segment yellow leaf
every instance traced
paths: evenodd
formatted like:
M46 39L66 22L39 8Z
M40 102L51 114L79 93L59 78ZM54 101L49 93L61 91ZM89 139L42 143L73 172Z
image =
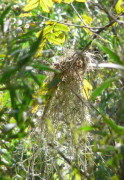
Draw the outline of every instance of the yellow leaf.
M87 2L87 0L75 0L78 2Z
M35 56L36 57L41 56L42 52L43 49L45 45L47 40L52 43L56 45L62 45L65 41L65 34L62 32L64 31L66 32L70 30L69 27L63 24L55 23L57 22L47 21L46 24L50 24L51 25L47 25L43 30L43 35L44 39L42 43L41 43ZM39 36L41 33L41 31L37 32L36 35L35 33L36 37L40 37Z
M22 13L18 16L21 17L29 17L34 15L30 12L31 13Z
M53 2L60 3L63 1L61 0L52 0Z
M90 90L94 89L93 88L91 84L85 79L83 81L83 85L89 89Z
M39 0L30 0L31 1L28 1L27 5L22 9L25 11L29 11L37 7L39 3Z
M54 27L55 26L46 26L43 31L43 35L45 36L47 34L52 32Z
M33 98L38 98L39 96L43 96L47 94L48 90L47 87L47 83L45 83L47 82L43 83L41 88L36 91L33 95Z
M3 54L0 54L0 58L4 58L8 55ZM9 57L10 57L10 56L9 55Z
M44 47L46 44L46 39L44 39L40 45L35 55L35 58L42 55L42 51Z
M48 34L47 38L49 42L54 43L52 44L60 45L65 42L65 35L64 34L60 32L55 32L57 33Z
M49 12L49 7L47 5L45 0L40 0L40 6L42 7L43 11L48 12Z
M60 31L58 31L51 34L51 35L56 37L57 38L62 34L64 34Z
M53 28L53 26L46 26L43 30L43 34L44 38L46 34L47 36L47 34L52 32ZM35 34L36 37L40 37L38 36L40 35L42 30L36 33Z
M71 29L66 25L57 23L54 27L54 31L63 31L67 32Z
M91 16L84 14L83 13L82 17L85 22L87 25L91 25L91 24L93 20ZM88 28L84 28L85 31L90 35L92 35L92 33ZM82 25L85 25L83 22Z
M82 89L83 87L82 91L83 95L86 100L88 100L90 96L90 91L93 89L91 84L85 79L83 81L83 85Z
M64 0L65 3L71 3L75 0Z
M36 35L34 36L38 37L39 37L39 36L41 33L41 31L38 32L34 34Z
M53 5L53 4L52 0L46 0L48 1L44 0L40 0L40 6L42 7L43 11L47 12L48 14L50 10L49 7L50 9Z
M34 113L36 112L39 106L38 104L33 107L31 112Z
M47 4L48 7L53 7L53 1L51 0L46 0L48 1L45 0Z
M27 4L23 9L24 11L28 11L32 10L38 6L40 3L40 5L43 10L44 11L48 13L49 13L50 9L48 8L51 8L53 5L53 1L51 0L28 0L27 3Z
M118 0L117 4L115 5L115 9L118 14L120 14L124 12L124 1L122 0Z
M45 24L48 25L54 25L58 23L53 21L52 21L48 20L50 21L46 21Z
M93 20L91 16L84 14L82 16L86 24L87 23L89 26L91 24Z
M89 93L87 89L83 89L82 91L83 95L83 96L87 101L89 98Z
M75 179L77 180L81 180L81 176L77 173L75 176Z
M74 0L64 0L65 3L72 3ZM76 0L78 2L87 2L87 0ZM53 0L56 1L58 0Z

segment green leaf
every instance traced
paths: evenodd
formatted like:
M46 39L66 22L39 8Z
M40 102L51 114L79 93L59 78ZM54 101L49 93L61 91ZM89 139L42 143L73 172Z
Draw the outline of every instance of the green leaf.
M39 37L37 39L32 45L28 54L24 56L20 57L20 58L17 65L18 66L18 70L19 69L30 61L31 59L36 53L40 45L43 38L43 31L41 31Z
M36 75L36 74L30 71L28 72L29 74L36 83L40 86L41 84L41 82Z
M82 126L77 129L79 131L93 131L94 129L94 127L92 126Z
M0 24L4 22L3 21L4 19L11 9L11 5L7 7L1 15L0 18Z
M12 75L16 73L17 69L16 67L9 67L3 74L1 78L0 79L0 83L4 83L5 81L9 80L9 79Z
M107 54L110 56L111 60L111 62L114 62L115 64L115 62L119 64L124 65L124 62L121 61L118 55L106 47L100 44L96 41L93 42L102 50Z
M116 122L107 116L101 111L99 111L100 115L103 117L103 121L116 133L120 135L124 135L124 127L116 124Z
M97 88L92 92L91 99L92 100L96 99L96 97L100 95L100 93L101 95L103 91L110 86L112 82L118 80L118 78L110 78L103 83Z
M101 113L104 119L103 118L104 122L107 122L105 123L109 125L109 128L110 126L112 130L118 134L122 135L121 134L123 135L124 133L124 127L122 126L118 126L115 121L109 118L105 115L102 113Z
M11 9L11 5L7 7L1 15L0 18L0 24L2 27L2 32L3 30L4 19Z

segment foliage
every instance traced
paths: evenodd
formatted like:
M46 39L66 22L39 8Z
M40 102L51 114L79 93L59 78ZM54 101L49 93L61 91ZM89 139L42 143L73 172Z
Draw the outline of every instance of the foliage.
M0 155L0 175L1 179L44 179L48 180L63 179L73 179L78 180L83 179L97 180L101 179L106 180L124 180L124 129L123 125L124 115L124 104L123 100L124 96L124 68L123 51L124 47L123 30L124 26L123 15L123 1L111 1L105 0L103 5L103 1L71 0L17 0L13 1L3 0L0 6L0 34L1 38L0 49L0 131Z

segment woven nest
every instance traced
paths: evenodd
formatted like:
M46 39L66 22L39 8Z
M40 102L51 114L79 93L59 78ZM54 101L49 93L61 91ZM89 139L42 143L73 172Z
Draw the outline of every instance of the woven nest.
M67 75L69 78L69 76L72 77L76 74L78 73L82 73L82 75L85 71L87 66L88 60L86 57L87 56L81 56L83 55L76 53L72 53L74 54L70 56L70 53L68 58L67 56L65 59L61 59L60 57L60 60L56 63L54 63L54 67L62 72L63 72L64 76Z
M84 76L87 66L90 57L85 54L82 55L77 53L74 53L74 54L57 63L54 64L54 67L62 72L61 76L61 80L57 86L57 87L50 100L46 111L45 110L44 116L41 120L42 122L41 126L42 132L42 137L43 137L47 138L47 142L52 142L57 145L63 149L64 154L72 159L72 160L77 159L77 161L78 165L83 167L83 171L87 169L89 162L89 158L87 161L85 152L86 153L92 154L90 147L90 142L91 138L89 134L84 134L83 137L81 132L78 132L77 134L77 130L80 126L85 125L90 123L90 116L87 107L83 103L82 84Z
M55 74L52 78L52 82L57 76L60 78L60 82L59 83L55 89L55 91L52 96L49 103L49 108L47 108L47 111L45 115L45 120L46 118L55 119L51 122L62 119L61 120L67 123L72 121L78 122L78 120L79 118L81 123L84 118L84 115L82 105L83 107L82 101L79 99L83 98L82 90L83 88L83 82L84 74L87 68L87 65L89 61L89 54L86 53L83 55L77 53L73 53L71 56L67 57L63 60L61 60L57 63L54 63L53 67L61 71L60 75Z

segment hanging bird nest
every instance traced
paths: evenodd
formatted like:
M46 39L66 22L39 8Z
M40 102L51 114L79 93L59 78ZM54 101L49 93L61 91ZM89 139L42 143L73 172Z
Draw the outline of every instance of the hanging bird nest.
M84 73L86 72L88 62L92 59L89 53L82 54L78 53L74 53L54 64L55 68L62 72L59 74L55 74L52 78L52 82L58 78L59 78L57 85L53 86L53 90L49 90L51 94L44 108L44 111L41 120L42 137L49 145L49 142L53 144L64 152L64 154L72 160L76 160L78 166L82 166L84 170L88 169L88 165L90 160L90 155L87 161L87 157L86 157L88 153L92 155L90 146L90 142L91 138L89 134L83 134L77 129L82 126L90 123L90 116L87 108L83 102L83 92L82 94Z
M77 123L80 121L80 123L84 120L83 105L81 100L80 102L80 98L83 98L83 92L82 94L83 84L83 80L85 71L86 71L89 60L91 60L91 55L90 57L88 52L82 55L79 53L75 53L70 56L65 58L64 60L60 60L60 62L54 63L53 67L62 72L59 74L55 74L52 78L51 82L57 81L59 78L59 82L55 83L56 85L51 88L50 93L52 91L51 95L50 96L50 101L49 101L44 109L44 111L46 107L47 109L43 115L41 121L43 121L42 119L51 119L51 122L55 121L59 121L61 120L67 123L73 121ZM48 104L49 107L47 107ZM53 91L52 90L53 87Z

